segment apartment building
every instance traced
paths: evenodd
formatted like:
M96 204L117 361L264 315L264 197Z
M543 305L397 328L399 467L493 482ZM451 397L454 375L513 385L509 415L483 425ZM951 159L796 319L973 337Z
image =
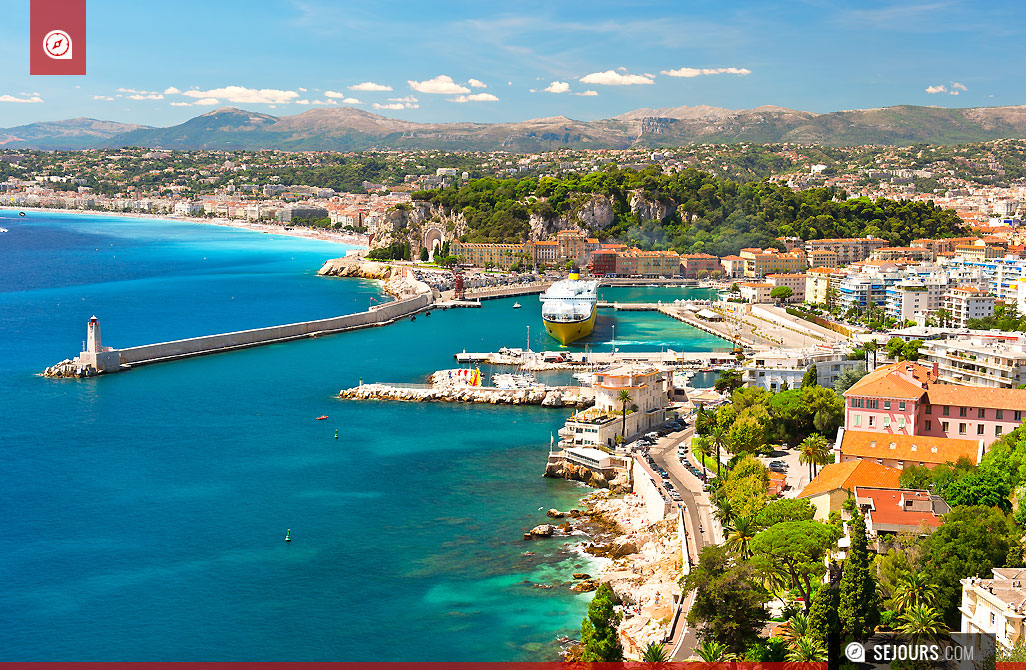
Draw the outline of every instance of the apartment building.
M805 254L800 249L789 252L780 252L775 249L744 248L740 252L740 256L745 260L744 271L744 278L760 278L770 273L794 273L804 271L808 266Z
M940 382L963 385L1013 389L1026 382L1026 340L1017 334L927 340L919 351L924 364L937 366Z
M610 249L598 249L592 253L591 260L588 266L592 275L600 277L609 274L616 274L617 251Z
M723 270L719 258L709 254L700 253L696 254L685 254L680 256L681 264L681 276L688 278L697 278L700 272L704 271L710 274L714 272Z
M839 260L837 252L830 249L814 248L806 251L808 263L810 267L836 268L839 264Z
M994 315L995 297L977 288L969 286L961 286L951 289L943 295L942 303L944 308L950 312L951 326L957 328L967 328L968 320L988 317Z
M864 238L847 238L810 240L805 242L805 252L810 255L817 250L823 250L835 253L837 266L844 266L867 259L874 249L888 246L887 240L868 236Z
M948 282L945 277L937 276L933 277L904 279L885 287L886 311L887 315L896 319L900 322L908 320L915 320L916 315L929 313L939 309L942 305L943 296L948 289Z
M987 446L1004 434L1016 428L1026 416L1026 390L991 387L970 386L939 383L939 365L934 365L933 369L911 362L905 361L883 366L869 373L844 393L845 403L845 431L909 436L969 440L978 440Z
M765 281L775 288L777 287L784 286L792 290L792 295L788 302L803 302L805 298L805 293L806 275L798 273L773 273L766 275Z
M770 293L774 287L772 284L764 282L745 282L739 284L740 297L744 300L752 304L767 303L771 303Z
M638 275L644 277L670 277L677 276L680 271L680 256L670 251L643 251L635 249L617 253L616 273L622 276L631 276Z
M848 273L835 267L813 267L806 271L805 300L810 303L826 305L831 301L830 292L831 288L837 289L837 283Z
M631 400L627 407L625 439L641 434L663 423L673 393L671 375L651 367L624 365L611 368L595 373L595 405L591 408L576 413L568 418L563 428L558 432L561 438L560 445L565 448L577 446L615 448L617 435L623 435L623 404L619 399L620 392L624 390L630 392Z
M973 244L962 245L955 247L955 256L970 261L982 262L990 259L1002 257L1006 254L1006 250L1000 247L988 245L984 240L976 240Z
M815 366L818 386L831 387L842 372L865 364L862 360L851 360L845 353L813 350L777 350L756 353L752 358L747 360L740 370L742 380L747 387L760 387L772 392L776 392L788 388L799 388L804 376L809 369Z
M508 270L520 260L526 258L530 262L532 258L531 248L527 245L521 244L475 243L465 243L457 240L450 245L450 254L463 257L463 262L469 265L479 267L493 267Z
M740 278L744 277L745 259L740 256L734 255L730 255L720 258L720 264L724 272L725 278L732 279Z
M972 634L989 634L994 636L998 645L1005 650L1011 650L1026 639L1026 568L993 568L993 578L982 578L977 575L962 579L961 603L959 609L961 616L960 632Z
M888 260L892 261L901 260L926 261L932 261L935 255L928 249L913 247L881 247L872 251L868 260Z

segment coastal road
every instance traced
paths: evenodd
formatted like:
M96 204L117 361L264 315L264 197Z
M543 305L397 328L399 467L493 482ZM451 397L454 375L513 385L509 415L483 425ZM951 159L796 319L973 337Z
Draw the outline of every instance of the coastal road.
M683 444L689 448L694 428L689 428L684 431L671 434L660 439L650 450L653 461L667 472L674 487L678 491L687 510L687 529L694 541L696 554L704 547L722 540L712 517L712 505L708 495L704 492L702 480L696 477L683 466L677 455L678 445ZM672 661L687 660L699 643L694 631L688 628L685 634L685 639L676 657Z

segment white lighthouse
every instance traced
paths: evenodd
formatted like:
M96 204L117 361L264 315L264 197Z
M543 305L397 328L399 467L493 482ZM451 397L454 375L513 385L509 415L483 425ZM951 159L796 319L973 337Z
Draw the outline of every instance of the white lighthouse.
M120 368L120 353L112 348L102 346L101 331L98 319L94 314L88 321L87 330L87 339L83 350L75 360L77 367L82 371L79 373L92 374L116 371Z

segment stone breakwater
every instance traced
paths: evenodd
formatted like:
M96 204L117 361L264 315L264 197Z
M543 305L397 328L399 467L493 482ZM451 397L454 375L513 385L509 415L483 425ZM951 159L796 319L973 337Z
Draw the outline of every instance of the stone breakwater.
M594 401L584 396L542 387L521 389L501 389L489 387L459 386L441 386L421 387L373 383L342 390L337 397L345 399L374 400L388 400L418 402L438 401L501 405L536 405L548 407L584 407Z

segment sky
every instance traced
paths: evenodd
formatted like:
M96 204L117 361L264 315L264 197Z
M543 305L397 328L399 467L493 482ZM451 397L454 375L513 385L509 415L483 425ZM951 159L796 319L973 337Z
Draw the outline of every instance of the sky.
M816 113L904 104L966 107L1026 104L1026 45L1020 38L1026 23L1019 0L964 1L794 0L782 3L715 0L646 1L440 2L377 0L175 0L171 3L134 0L88 0L88 72L86 76L29 76L29 1L0 0L0 128L80 116L167 127L225 105L284 117L316 107L351 107L418 122L511 121L560 115L583 120L606 118L637 108L709 105L737 110L772 104Z

